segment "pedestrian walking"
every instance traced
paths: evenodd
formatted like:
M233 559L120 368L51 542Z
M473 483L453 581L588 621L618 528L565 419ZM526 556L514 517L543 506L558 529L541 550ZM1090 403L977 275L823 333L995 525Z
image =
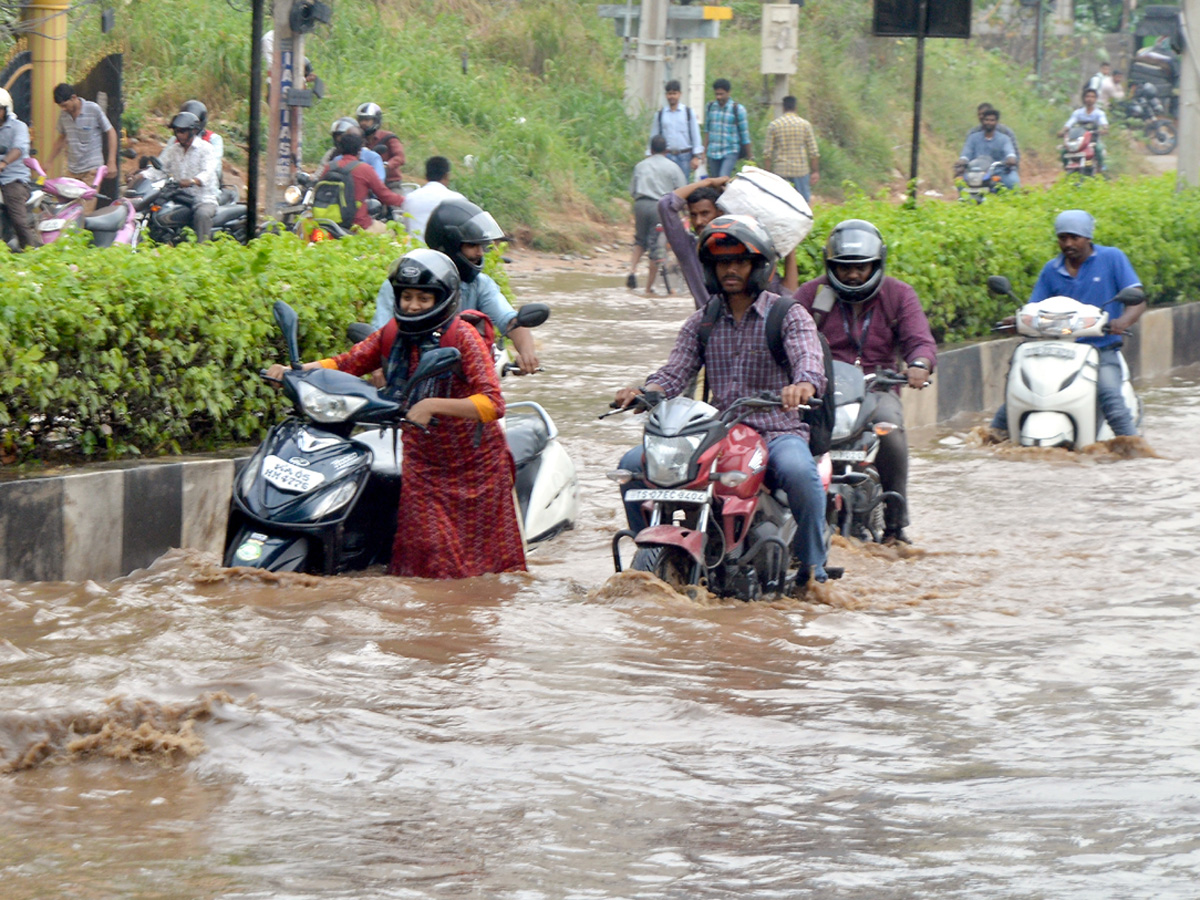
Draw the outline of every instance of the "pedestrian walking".
M714 100L707 105L705 117L705 131L707 138L707 172L710 177L731 176L738 160L751 158L751 145L746 108L730 97L731 84L727 79L721 78L713 82Z
M797 114L797 102L795 96L787 96L782 99L782 115L772 121L768 127L767 136L763 152L764 164L772 171L791 182L811 206L811 187L819 178L819 150L811 123Z
M667 139L657 134L650 142L651 155L642 160L634 167L630 189L634 202L635 234L630 269L627 278L627 287L634 290L637 285L636 270L643 253L649 253L649 271L646 287L647 296L653 294L652 288L657 272L659 260L656 250L659 223L658 204L660 197L688 184L687 180L678 165L667 157Z
M110 175L119 179L120 172L117 157L118 135L102 108L95 102L79 98L73 85L62 83L53 88L53 99L61 111L57 121L57 135L54 141L49 163L53 164L65 146L67 151L67 175L91 185L101 165L107 165ZM96 208L98 197L84 200L84 212L89 215Z
M699 167L704 153L704 146L701 137L699 120L691 108L681 104L681 88L679 80L672 80L666 83L665 92L667 105L659 109L651 123L650 139L661 136L666 140L666 156L679 167L689 182L693 171ZM650 149L648 155L654 152Z

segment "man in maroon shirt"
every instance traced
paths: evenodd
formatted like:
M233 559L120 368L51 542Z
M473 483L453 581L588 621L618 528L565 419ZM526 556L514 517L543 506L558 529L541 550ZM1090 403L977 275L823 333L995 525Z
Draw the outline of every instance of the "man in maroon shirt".
M840 222L831 232L824 249L825 275L801 285L794 296L810 312L829 344L834 359L860 367L866 373L895 368L898 360L905 363L909 388L924 388L936 363L936 345L927 319L913 287L897 279L885 276L886 246L879 231L869 222L853 219ZM882 437L876 462L883 490L906 496L908 465L907 439L902 426ZM885 515L885 541L909 542L902 529L908 524L906 505L888 504ZM903 412L898 393L889 392L879 397L874 421L903 426Z
M331 167L345 168L355 163L361 163L353 168L351 175L355 191L356 210L353 224L373 233L383 233L386 229L385 224L372 218L365 202L372 194L385 204L394 207L402 206L404 197L388 188L369 164L362 163L358 156L363 146L363 133L356 127L347 130L338 136L337 143L341 155L330 162Z

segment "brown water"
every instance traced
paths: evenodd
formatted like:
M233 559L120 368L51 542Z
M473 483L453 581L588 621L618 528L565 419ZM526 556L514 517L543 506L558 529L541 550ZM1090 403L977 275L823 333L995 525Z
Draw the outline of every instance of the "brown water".
M637 574L610 580L609 539L620 514L615 491L602 475L639 436L634 418L595 421L616 386L639 379L664 357L687 303L629 296L618 278L521 282L523 300L548 291L556 313L541 336L546 374L511 386L550 408L582 473L581 526L532 553L530 574L440 584L366 578L256 577L221 570L214 558L179 552L114 584L0 584L0 898L28 898L783 898L1195 898L1200 870L1200 556L1199 369L1143 387L1149 443L1163 458L1005 453L943 430L913 458L913 552L838 544L846 578L805 603L745 604L688 600Z

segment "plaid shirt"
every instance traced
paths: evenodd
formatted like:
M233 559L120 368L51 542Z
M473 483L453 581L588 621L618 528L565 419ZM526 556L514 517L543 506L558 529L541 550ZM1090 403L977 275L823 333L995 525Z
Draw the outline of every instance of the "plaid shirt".
M645 380L661 385L669 398L680 395L704 363L711 388L712 404L723 411L737 399L767 391L778 393L787 385L802 382L812 383L818 395L825 390L824 359L816 328L811 316L797 303L789 310L783 321L783 342L792 369L791 376L777 365L768 347L765 331L766 316L779 295L763 291L738 323L726 304L713 328L702 361L698 336L704 310L697 310L684 322L666 365ZM751 414L745 421L768 441L777 434L792 433L808 438L809 426L801 420L801 412L771 409Z
M706 155L714 160L739 153L742 145L750 143L746 109L740 104L729 98L723 107L716 101L710 101L706 110L705 129L708 141Z
M784 178L802 177L811 173L811 159L819 156L818 146L810 123L792 111L772 121L769 125L763 155L772 161L772 171Z

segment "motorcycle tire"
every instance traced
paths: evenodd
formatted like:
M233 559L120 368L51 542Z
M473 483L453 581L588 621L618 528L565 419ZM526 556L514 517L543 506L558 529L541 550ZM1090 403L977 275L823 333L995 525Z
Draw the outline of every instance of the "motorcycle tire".
M697 583L691 577L694 567L694 561L685 551L678 547L670 546L640 547L635 554L629 568L634 571L648 572L661 580L674 589L681 592L687 587Z
M1177 135L1174 122L1168 119L1158 119L1151 122L1146 126L1147 140L1147 147L1153 155L1166 155L1174 151L1177 145Z

